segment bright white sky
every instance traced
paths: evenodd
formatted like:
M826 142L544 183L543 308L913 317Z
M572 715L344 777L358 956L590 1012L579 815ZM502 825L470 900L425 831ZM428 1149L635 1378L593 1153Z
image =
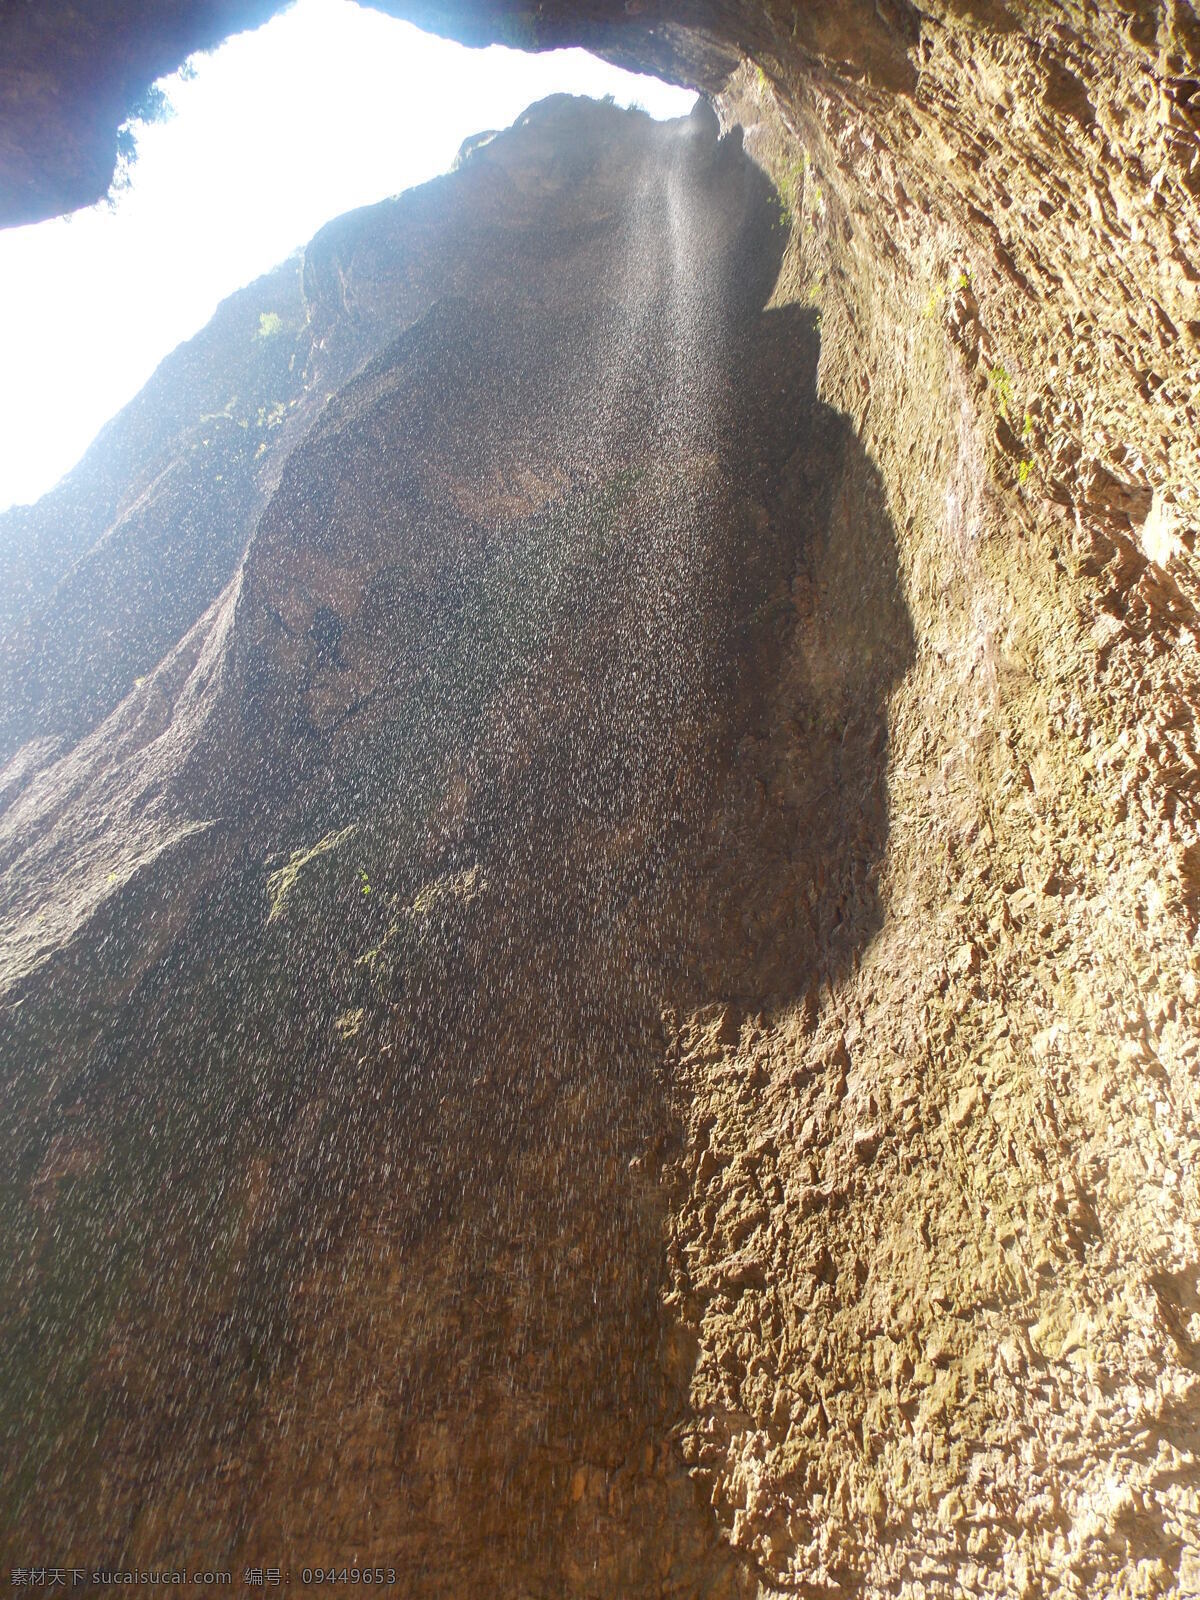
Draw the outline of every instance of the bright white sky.
M472 52L346 0L300 0L261 29L231 39L211 55L194 57L195 78L161 80L176 114L164 123L139 128L131 186L109 204L31 227L0 231L0 302L7 310L0 366L0 508L37 499L74 464L101 426L139 390L163 356L203 326L220 300L285 258L330 218L444 173L467 135L509 125L531 102L559 90L638 103L657 118L687 114L695 95L611 67L579 50L532 55L500 48Z

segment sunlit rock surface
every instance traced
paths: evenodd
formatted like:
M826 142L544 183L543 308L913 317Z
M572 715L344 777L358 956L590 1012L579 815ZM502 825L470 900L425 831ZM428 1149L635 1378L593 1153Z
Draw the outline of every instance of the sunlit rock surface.
M1197 609L1197 24L1191 6L1051 7L619 6L424 7L424 21L533 46L575 38L712 83L748 51L719 104L778 187L772 198L730 138L560 107L474 153L453 180L327 229L305 255L302 320L279 293L294 387L246 474L244 538L215 603L199 577L162 637L131 636L116 667L73 632L66 651L26 619L22 661L104 662L8 716L4 878L12 1293L5 1295L11 1544L171 1559L392 1561L408 1594L1188 1595L1200 1591L1200 1241L1196 931L1200 908ZM166 513L129 524L122 548L154 550Z
M37 686L9 715L16 750L3 774L5 1231L10 1257L4 1315L6 1548L53 1547L75 1560L386 1561L415 1595L602 1586L608 1593L657 1593L662 1581L735 1594L751 1581L693 1481L681 1444L696 1345L673 1278L673 1199L691 1097L680 1042L699 1026L729 1040L743 1007L795 1007L822 971L847 971L880 915L871 874L884 846L885 695L912 651L887 521L870 466L814 391L819 337L810 310L767 304L787 237L772 188L707 108L677 124L563 98L542 103L443 181L327 227L293 267L252 287L155 378L162 430L137 449L143 397L34 520L83 499L113 521L57 579L17 593L7 658L14 683ZM830 542L850 502L861 573Z

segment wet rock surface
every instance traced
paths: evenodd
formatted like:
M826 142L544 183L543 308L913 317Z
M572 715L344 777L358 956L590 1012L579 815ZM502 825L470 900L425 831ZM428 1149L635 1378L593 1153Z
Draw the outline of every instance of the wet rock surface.
M675 1030L715 995L793 1001L812 980L815 945L795 935L798 902L836 968L879 917L867 870L884 848L884 691L912 650L882 498L848 430L815 396L818 332L806 309L765 309L786 240L769 183L707 110L676 125L561 98L543 103L433 186L325 229L303 261L305 315L289 323L280 425L257 429L271 473L218 549L245 539L225 588L210 601L205 510L132 519L118 490L114 526L24 620L18 636L62 677L34 708L8 768L3 818L5 1128L14 1155L5 1201L6 1549L33 1542L108 1561L387 1562L410 1594L547 1591L746 1593L750 1578L698 1494L677 1436L687 1412L693 1337L670 1304L668 1151L679 1149L687 1114ZM857 620L822 582L839 495L854 495L860 545L873 559ZM195 580L128 608L129 653L112 653L107 601L134 568L151 585L167 554ZM834 609L812 626L863 635L852 659L820 665L796 654L796 594ZM64 650L54 602L84 573L100 599ZM100 670L119 703L81 735L61 719ZM226 332L236 360L262 314L257 300Z

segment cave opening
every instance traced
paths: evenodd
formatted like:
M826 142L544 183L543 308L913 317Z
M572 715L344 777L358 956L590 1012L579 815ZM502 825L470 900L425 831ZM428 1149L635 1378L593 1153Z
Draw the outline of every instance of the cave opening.
M119 135L117 168L105 199L65 217L0 231L0 284L24 314L11 324L5 355L9 380L0 396L0 508L32 501L52 488L114 414L137 393L172 349L198 332L225 298L297 253L323 225L355 208L379 202L449 171L465 144L511 124L527 106L551 93L571 93L639 105L656 118L686 115L694 97L689 91L614 66L577 48L535 53L497 45L472 49L347 0L299 0L252 31L236 33L209 52L197 52L139 97ZM279 330L270 311L258 335L266 339Z

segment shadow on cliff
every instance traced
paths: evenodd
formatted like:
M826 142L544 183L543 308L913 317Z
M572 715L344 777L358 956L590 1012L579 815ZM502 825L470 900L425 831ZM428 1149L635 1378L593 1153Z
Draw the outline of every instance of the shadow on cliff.
M738 1016L790 1007L848 970L880 923L875 874L886 850L887 702L913 648L880 481L846 422L818 401L816 319L792 308L713 319L713 281L689 281L633 318L509 319L441 308L370 367L291 464L247 575L217 740L193 758L187 782L220 795L228 818L247 770L261 780L241 815L242 841L190 901L186 925L103 1022L94 997L127 966L118 919L109 946L57 970L56 1008L18 1023L25 1049L50 1057L69 1031L71 1007L90 1020L30 1115L28 1185L5 1196L24 1278L10 1349L10 1429L35 1405L52 1448L25 1457L8 1487L21 1532L79 1558L262 1556L302 1527L306 1561L394 1560L422 1596L535 1590L657 1596L664 1570L705 1592L738 1594L746 1584L670 1442L687 1402L688 1355L667 1305L661 1159L678 1135L685 1091L670 1069L673 1020L705 1006ZM769 236L752 297L765 301L781 241ZM760 222L772 201L762 176L738 170ZM543 367L517 367L536 328ZM437 444L449 413L462 449Z

